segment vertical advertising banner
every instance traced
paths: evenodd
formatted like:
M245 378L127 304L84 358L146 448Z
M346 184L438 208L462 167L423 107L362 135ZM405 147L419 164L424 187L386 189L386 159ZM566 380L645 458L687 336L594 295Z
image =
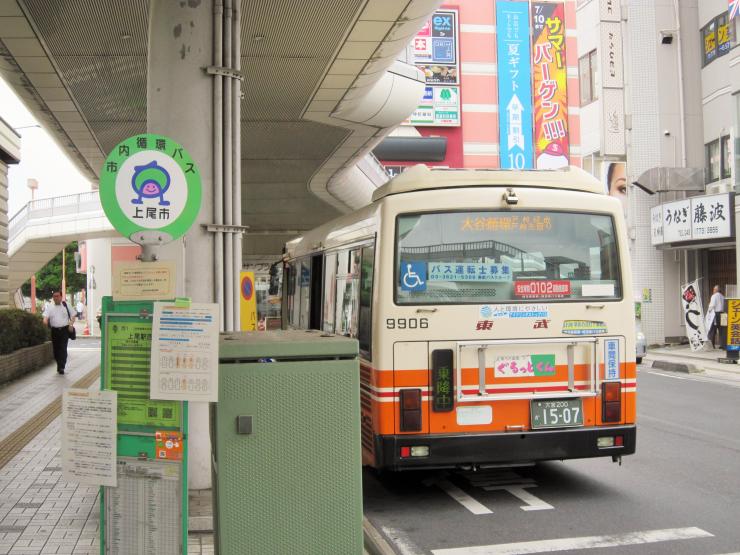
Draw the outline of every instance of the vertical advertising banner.
M533 165L532 126L532 104L531 91L529 6L527 2L499 1L496 5L499 114L500 167L507 169L531 169Z
M707 339L702 304L699 293L698 281L695 281L682 286L681 291L681 299L686 328L686 334L689 340L691 350L696 351L700 350Z
M532 42L534 109L534 129L536 169L554 169L567 166L569 162L569 151L567 101L567 82L564 7L563 3L532 2L533 37Z

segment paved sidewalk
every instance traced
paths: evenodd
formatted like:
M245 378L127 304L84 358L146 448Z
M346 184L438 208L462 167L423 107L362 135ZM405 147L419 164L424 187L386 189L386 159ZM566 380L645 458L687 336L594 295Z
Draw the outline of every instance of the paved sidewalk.
M59 375L56 370L56 363L52 362L43 368L25 375L5 385L0 385L0 441L24 424L39 411L61 396L63 390L78 381L99 365L100 361L99 341L82 339L70 343L68 350L68 364L64 375Z
M685 372L721 372L737 375L740 379L740 364L718 362L720 358L724 359L728 356L725 351L720 349L707 349L693 352L687 343L686 345L675 345L649 348L644 359L644 364L657 368L674 371Z
M81 338L70 344L67 373L63 376L57 374L55 362L0 388L0 446L7 445L14 435L28 427L40 414L51 413L51 423L42 427L39 433L0 469L0 555L13 554L98 554L100 550L99 487L66 482L62 477L60 457L61 439L61 417L54 414L54 405L65 389L79 383L98 366L100 359L99 340ZM212 513L209 490L191 492L189 505L191 522L197 522L200 532L189 534L188 554L213 554ZM99 379L88 385L92 389L99 389Z

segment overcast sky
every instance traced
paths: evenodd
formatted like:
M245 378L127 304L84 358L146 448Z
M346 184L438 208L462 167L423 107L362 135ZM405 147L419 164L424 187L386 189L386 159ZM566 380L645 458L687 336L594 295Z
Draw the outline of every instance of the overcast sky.
M5 81L0 78L0 116L21 135L21 163L9 166L9 199L8 218L12 216L31 200L31 193L27 186L27 180L33 177L40 182L34 198L39 199L77 193L91 190L91 184L66 156L47 132L40 127L18 128L39 124Z

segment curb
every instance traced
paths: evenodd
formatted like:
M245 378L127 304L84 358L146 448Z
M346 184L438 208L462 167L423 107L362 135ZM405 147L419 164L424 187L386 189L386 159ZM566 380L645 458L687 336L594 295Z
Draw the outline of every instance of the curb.
M396 553L390 545L381 534L370 522L367 518L363 516L363 526L364 546L366 551L371 555L396 555Z
M652 363L652 368L670 371L688 373L700 373L705 371L693 364L687 363L673 362L662 360L654 360Z

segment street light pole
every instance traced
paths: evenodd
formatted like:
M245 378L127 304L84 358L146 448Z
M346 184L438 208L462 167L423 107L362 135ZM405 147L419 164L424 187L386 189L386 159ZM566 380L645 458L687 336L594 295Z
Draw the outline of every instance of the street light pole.
M66 301L66 244L62 251L62 283L61 288L62 300Z
M31 277L31 313L35 314L37 310L36 305L36 277L35 272ZM38 187L38 181L32 178L27 180L27 185L31 192L31 202L35 201L35 192Z

